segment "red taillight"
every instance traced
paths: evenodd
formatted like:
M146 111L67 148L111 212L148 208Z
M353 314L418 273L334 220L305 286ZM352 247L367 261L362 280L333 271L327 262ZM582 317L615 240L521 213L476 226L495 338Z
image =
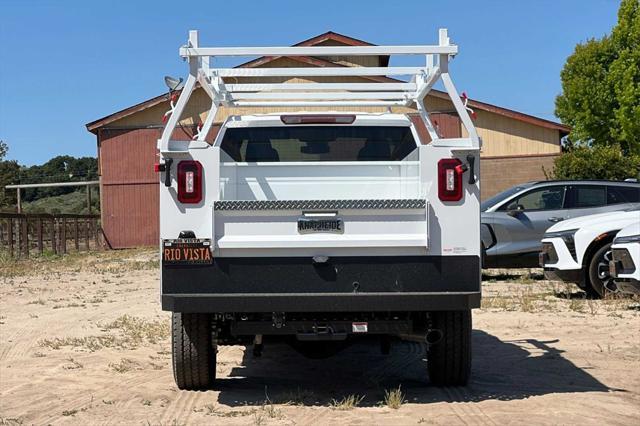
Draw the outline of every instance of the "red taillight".
M199 203L202 199L202 165L197 161L182 161L178 163L178 200L182 203L187 203L192 204Z
M438 163L438 196L441 201L459 201L462 197L462 177L463 171L461 166L462 162L458 159L441 159Z
M309 114L307 115L281 115L280 119L285 124L352 124L355 120L355 115L347 115L341 114L335 115L319 115L315 114L313 115Z

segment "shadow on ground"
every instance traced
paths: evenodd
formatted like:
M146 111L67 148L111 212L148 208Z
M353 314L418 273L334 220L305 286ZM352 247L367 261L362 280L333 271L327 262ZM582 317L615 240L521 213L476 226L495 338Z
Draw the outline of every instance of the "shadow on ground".
M516 271L514 272L494 272L490 270L484 270L482 273L482 280L486 282L512 281L519 282L524 284L528 283L532 281L540 281L545 280L544 276L542 272L534 271L525 273Z
M329 405L332 400L353 394L365 396L359 406L376 406L384 399L384 390L401 387L408 402L417 403L523 399L532 396L554 393L585 392L606 392L611 390L588 373L586 368L580 368L562 356L562 351L553 347L558 341L539 341L534 339L503 341L483 331L473 330L474 358L472 379L468 387L461 388L437 388L428 383L424 350L422 344L395 341L390 355L381 355L377 340L362 340L331 358L319 360L306 359L283 342L266 343L262 358L253 358L250 346L245 353L242 365L233 369L229 377L218 379L219 402L232 406L257 405L270 401L277 403L290 402L305 405Z

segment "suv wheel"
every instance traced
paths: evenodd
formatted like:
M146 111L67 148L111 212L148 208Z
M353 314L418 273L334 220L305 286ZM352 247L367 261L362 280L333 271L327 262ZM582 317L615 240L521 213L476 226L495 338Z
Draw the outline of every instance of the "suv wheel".
M611 284L612 278L609 272L609 262L611 259L611 247L612 243L607 243L596 251L590 260L588 272L589 282L592 288L587 293L598 298L604 298L609 291L607 286Z
M432 383L438 386L456 386L465 385L469 379L471 367L471 340L472 318L470 310L454 311L434 312L430 314L432 330L439 330L443 335L438 342L428 345L427 354L427 364L429 377Z
M172 317L172 349L174 378L179 389L186 390L204 390L210 388L215 380L217 347L212 344L212 325L211 316L207 314L179 313L173 312Z

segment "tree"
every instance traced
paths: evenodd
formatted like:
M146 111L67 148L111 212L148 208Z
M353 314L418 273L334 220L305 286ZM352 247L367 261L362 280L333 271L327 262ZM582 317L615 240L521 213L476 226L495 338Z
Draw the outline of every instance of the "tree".
M17 182L19 174L20 167L16 161L6 161L5 159L8 152L8 146L4 141L0 140L0 209L5 210L15 205L16 201L16 194L15 190L5 190L5 186Z
M5 158L8 151L8 145L2 140L0 140L0 161L4 161L4 157Z
M52 158L42 165L36 165L29 167L23 167L20 172L20 183L36 183L69 182L78 181L97 180L97 159L90 157L77 158L65 155ZM76 187L54 187L52 188L36 188L24 190L23 197L24 201L29 202L46 197L57 196L70 193L79 189Z
M562 93L556 99L556 115L565 123L572 127L569 137L572 144L594 146L620 146L624 153L640 153L640 0L622 0L618 14L618 22L610 35L598 40L592 39L582 44L578 44L574 52L568 59L561 73Z
M553 170L548 178L555 179L567 179L571 180L592 179L623 180L629 178L640 178L640 155L630 154L624 154L618 145L611 146L597 146L593 147L583 146L574 147L571 151L563 154L554 161L554 166Z

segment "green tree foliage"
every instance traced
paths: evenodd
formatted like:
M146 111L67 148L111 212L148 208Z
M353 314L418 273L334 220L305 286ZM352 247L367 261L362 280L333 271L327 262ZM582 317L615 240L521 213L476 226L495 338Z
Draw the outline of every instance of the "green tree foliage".
M561 73L563 93L556 98L556 115L565 123L573 127L568 139L574 144L594 146L620 146L623 152L640 154L640 0L622 0L618 15L618 22L610 35L598 40L592 39L576 46L575 52L569 57Z
M596 179L623 180L629 178L640 178L640 155L630 154L624 154L618 145L612 146L596 146L592 147L584 146L577 146L570 151L557 158L554 163L554 168L549 178L556 179L569 179L573 180L588 179Z
M17 182L20 168L17 162L5 160L9 147L4 141L0 140L0 209L6 210L15 205L16 201L16 195L15 190L5 190L4 186Z
M20 166L16 160L5 160L9 148L5 142L0 141L0 209L7 211L13 211L16 204L16 190L4 190L5 185L14 184L68 182L94 180L98 180L97 167L97 159L90 157L75 158L70 156L61 156L55 157L41 165L28 166ZM47 206L55 207L54 212L81 213L81 211L75 208L76 204L84 209L84 204L75 202L75 200L85 200L85 189L76 187L59 187L53 188L22 189L22 198L25 203L25 211L47 212ZM49 198L57 197L78 192L70 198L56 198L49 201L42 201ZM97 203L98 197L94 192L93 204ZM34 203L30 211L29 203ZM64 202L68 202L67 207L63 206Z
M0 161L4 161L4 157L5 158L8 151L8 145L2 140L0 140Z
M82 214L88 214L86 195L86 188L82 188L68 194L48 197L38 199L32 202L22 203L23 211L27 213L46 213L57 214L61 213ZM96 215L99 211L99 201L97 189L93 186L92 191L91 205L92 205L91 213Z
M20 172L20 183L27 183L68 182L78 181L97 180L97 159L90 157L75 158L70 156L57 156L43 164L29 167L23 167ZM78 187L58 187L56 188L43 188L29 189L24 191L23 199L28 202L47 197L57 196L70 193L78 190Z

